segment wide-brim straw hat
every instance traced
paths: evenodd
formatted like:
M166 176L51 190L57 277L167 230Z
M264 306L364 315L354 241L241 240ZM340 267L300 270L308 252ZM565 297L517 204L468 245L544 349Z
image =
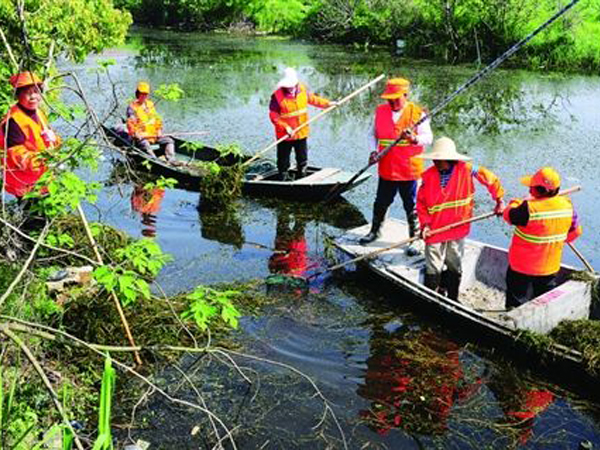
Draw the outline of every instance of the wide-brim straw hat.
M422 159L433 160L467 161L472 159L470 157L457 152L455 144L453 140L447 137L441 137L434 142L432 149L430 152L419 155Z
M410 89L410 81L406 79L402 78L394 78L387 81L385 90L381 95L381 99L393 100L401 97L408 93Z
M284 72L284 76L279 82L277 86L285 88L292 88L296 86L299 82L296 70L292 68L286 68Z
M33 72L26 71L13 75L9 78L9 82L13 87L14 89L18 89L24 87L32 85L42 85L43 81Z
M149 94L150 92L150 85L149 83L144 81L140 81L137 85L137 92L144 94Z
M556 170L551 167L547 166L538 170L535 174L528 176L522 177L520 180L522 184L526 186L533 187L539 186L544 188L549 191L555 190L559 188L561 184L560 176Z

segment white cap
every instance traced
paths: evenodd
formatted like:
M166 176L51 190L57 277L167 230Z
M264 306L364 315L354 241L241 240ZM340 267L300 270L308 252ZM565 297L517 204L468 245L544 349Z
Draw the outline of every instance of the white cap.
M295 87L299 82L296 70L293 68L289 67L284 70L284 76L279 82L277 86L279 87L290 88Z

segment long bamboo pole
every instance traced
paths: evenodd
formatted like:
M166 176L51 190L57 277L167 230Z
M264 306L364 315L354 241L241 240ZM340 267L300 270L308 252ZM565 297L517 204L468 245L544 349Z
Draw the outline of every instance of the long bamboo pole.
M415 236L396 243L390 246L376 250L330 267L322 271L310 275L307 279L308 280L324 273L330 272L362 260L373 257L385 252L412 243L422 238L419 236ZM434 230L431 230L429 234L431 236L448 231L461 226L467 224L487 219L495 215L495 212L489 212L484 214L457 222L445 226ZM581 186L575 186L573 187L562 191L557 195L565 196L581 190Z
M575 254L581 261L589 272L594 273L595 271L593 267L587 260L579 250L575 247L573 243L569 242L568 245Z
M99 264L103 265L103 259L101 255L88 223L86 216L80 204L78 204L77 208L88 238L93 249ZM119 300L114 291L111 290L111 298L113 299L127 338L132 347L136 347L136 345L127 320L125 316ZM138 365L142 365L142 361L137 349L134 353L135 360Z
M293 130L292 135L293 135L307 126L343 104L347 102L362 92L378 82L386 76L382 74L368 83L342 99L334 105L327 108ZM266 147L258 152L250 159L243 163L243 167L249 164L257 159L265 153L290 137L287 135L270 144Z

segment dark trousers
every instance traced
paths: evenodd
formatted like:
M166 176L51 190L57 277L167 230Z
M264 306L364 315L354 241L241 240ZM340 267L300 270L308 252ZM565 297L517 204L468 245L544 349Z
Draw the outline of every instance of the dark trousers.
M556 274L541 276L529 275L514 271L509 267L506 274L506 308L515 308L530 300L547 292L556 287ZM531 286L533 292L533 296L527 295Z
M277 166L280 174L282 174L287 172L290 166L290 157L292 148L295 152L297 168L301 172L305 170L307 166L307 155L308 151L306 138L303 139L286 141L281 142L277 146Z
M397 192L400 194L407 217L414 211L416 202L417 186L417 180L399 181L394 181L386 180L380 177L378 182L377 193L375 203L375 207L387 209L393 202Z

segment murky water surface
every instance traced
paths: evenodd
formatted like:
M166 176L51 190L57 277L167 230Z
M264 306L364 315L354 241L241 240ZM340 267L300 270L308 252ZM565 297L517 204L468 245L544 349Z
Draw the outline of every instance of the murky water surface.
M600 428L594 406L550 383L540 374L529 374L476 347L476 338L464 341L453 328L413 313L405 306L406 294L387 288L373 278L350 274L318 281L304 297L282 296L259 317L245 318L237 338L245 352L289 364L308 374L331 403L350 448L500 448L520 446L531 448L575 448L585 439L600 445ZM206 144L238 142L250 153L259 150L274 139L267 112L269 97L284 67L295 66L311 90L333 99L339 99L381 73L402 75L414 81L414 98L430 108L474 73L473 67L443 67L396 58L385 51L358 52L347 48L293 42L277 39L137 30L133 31L127 48L111 50L75 68L100 115L107 115L115 95L121 103L110 122L122 115L139 79L149 80L153 85L178 82L187 95L181 102L158 102L167 130L210 130ZM143 208L132 184L114 184L113 166L107 159L98 177L107 184L91 215L137 236L152 235L175 260L162 271L159 282L170 292L187 290L201 283L261 279L274 272L315 270L325 264L325 234L336 235L369 219L377 177L345 196L347 201L332 208L312 207L244 197L232 213L198 212L199 195L171 188L148 209ZM452 136L462 150L500 176L510 197L526 194L517 179L548 163L560 170L565 188L580 183L585 189L573 198L586 232L577 245L595 266L600 267L597 202L597 155L600 144L600 78L500 70L470 90L433 121L435 134ZM189 359L182 366L201 389L212 408L231 426L239 425L237 441L240 448L342 448L341 434L329 413L322 424L323 404L308 381L287 369L241 359L255 382L250 388L238 375L216 360ZM367 162L367 133L382 85L314 124L309 142L311 164L357 170ZM151 427L131 433L153 443L153 448L197 448L204 445L205 428L197 435L190 434L195 425L204 424L203 415L176 408L155 397L143 413ZM474 226L472 238L507 247L511 231L497 219ZM100 59L115 58L109 74L115 86L90 71ZM483 188L478 190L479 212L493 207ZM177 384L171 390L184 398L196 399L193 391ZM399 200L391 211L392 216L403 217ZM566 249L566 262L581 265ZM159 376L165 381L177 374L168 370Z

